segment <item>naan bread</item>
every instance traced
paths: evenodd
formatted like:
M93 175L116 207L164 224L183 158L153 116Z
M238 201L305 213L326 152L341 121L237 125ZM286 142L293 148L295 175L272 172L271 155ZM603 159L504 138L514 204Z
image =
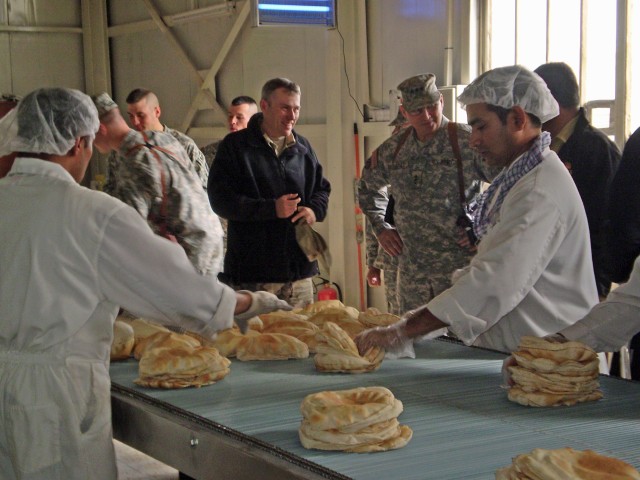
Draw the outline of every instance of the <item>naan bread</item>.
M354 453L365 453L378 452L401 448L405 446L411 439L413 432L410 427L404 425L400 425L393 430L393 435L383 440L376 440L364 441L360 443L352 443L342 444L332 441L324 442L307 436L306 432L299 430L299 436L302 446L308 449L314 449L336 451L342 451Z
M338 300L322 300L312 303L304 307L299 313L310 316L318 312L328 308L345 308L344 304Z
M353 389L338 391L326 391L308 395L304 399L300 407L303 418L299 431L299 438L304 448L326 450L335 450L359 453L381 451L403 447L413 437L411 428L398 424L397 417L402 411L402 403L385 387L361 387Z
M155 348L176 348L183 347L192 348L201 347L201 342L192 336L184 334L180 334L168 331L166 332L158 332L142 339L136 343L133 351L135 359L139 360L148 351Z
M388 313L380 313L377 309L373 308L369 308L364 312L359 313L359 321L367 328L382 327L391 325L399 321L400 317L396 315Z
M339 326L348 333L352 339L366 328L358 319L360 313L355 309L351 307L339 308L334 308L332 307L324 309L317 313L309 317L309 321L315 324L321 328L326 322L333 322Z
M232 327L218 332L216 338L213 342L212 346L214 347L225 357L231 358L236 356L238 346L245 337L237 327ZM246 335L258 335L259 332L252 330L248 330Z
M539 392L559 394L569 393L576 394L587 394L599 388L599 383L596 376L569 376L553 373L544 373L534 372L518 366L509 368L512 378L516 385L528 392Z
M307 345L301 341L289 335L270 333L262 333L264 334L247 335L242 338L238 344L236 352L236 358L241 361L260 360L279 360L307 358L309 355L309 349Z
M514 386L508 389L508 399L525 406L544 407L567 406L571 406L579 403L598 400L602 398L603 394L599 389L588 393L580 393L576 394L566 393L561 393L555 394L538 391L534 392L528 392L517 386Z
M355 432L372 424L382 422L398 416L403 410L402 403L393 396L392 392L384 387L360 387L354 389L335 391L325 391L307 395L301 405L301 412L304 418L309 421L314 428L323 430L338 429L344 432Z
M512 354L518 364L527 369L543 373L556 373L570 376L575 375L579 376L590 375L598 376L599 372L599 360L597 357L583 362L569 360L559 363L548 358L536 357L529 352L525 351L515 351Z
M139 367L139 378L134 381L138 385L160 388L173 388L198 387L214 383L223 378L229 373L229 366L231 362L226 358L220 355L216 349L211 347L199 347L193 348L185 345L173 348L156 348L146 351L140 360Z
M618 459L601 455L591 450L580 451L569 448L562 448L554 450L534 449L531 453L519 455L514 458L511 466L498 470L495 476L496 480L526 479L545 480L567 479L584 480L640 480L640 473L630 465Z
M128 359L131 355L135 342L135 337L133 328L127 323L117 319L114 323L114 334L110 354L110 360L113 361Z
M360 355L355 343L345 331L333 322L327 322L316 336L317 343L314 361L317 370L323 372L363 373L373 371L378 369L384 357L385 351L377 347L372 348L363 356Z
M163 332L170 332L167 328L163 326L148 320L141 318L136 318L128 322L132 327L134 331L135 339L136 343L143 339L156 333Z
M567 361L587 362L597 358L597 353L592 349L581 342L571 341L563 343L552 342L545 339L531 336L525 336L520 339L519 351L529 353L536 358L545 358L554 361L557 365Z
M525 406L547 407L564 405L568 406L587 401L596 401L604 396L599 389L598 374L599 361L596 352L580 342L571 342L559 343L531 336L524 336L521 340L518 350L512 354L518 365L509 367L509 371L515 385L508 390L508 399Z

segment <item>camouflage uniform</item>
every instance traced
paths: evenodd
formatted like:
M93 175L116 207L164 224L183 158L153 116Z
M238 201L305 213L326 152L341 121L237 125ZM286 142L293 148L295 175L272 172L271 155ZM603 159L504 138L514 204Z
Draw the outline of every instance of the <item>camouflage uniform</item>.
M394 218L397 231L403 241L403 253L398 257L398 295L400 311L404 312L425 304L432 298L450 286L452 272L468 263L473 254L457 245L460 231L456 224L460 209L457 166L447 131L448 120L443 115L441 125L434 137L424 143L419 141L413 131L405 138L401 133L391 137L378 148L377 160L366 162L359 188L360 205L368 217L376 234L393 227L384 221L385 203L379 190L389 186L393 189L395 204ZM487 175L483 170L482 159L468 146L471 129L468 125L457 124L458 139L463 163L463 173L467 200L473 197L479 192L481 181L487 181ZM397 146L404 139L403 143L396 155Z
M206 192L209 172L209 166L203 153L192 139L183 133L180 132L165 125L163 125L165 133L172 135L183 147L194 166L197 174L200 179L202 186Z
M149 144L171 151L171 156L154 148L160 160L161 166L148 147L144 147L145 141L141 133L131 130L122 143L116 155L110 158L110 178L104 190L133 207L146 219L154 232L162 235L164 223L169 234L174 236L196 268L201 273L218 272L222 269L223 251L222 242L223 234L219 219L213 212L209 204L208 198L195 171L195 167L175 137L163 132L151 131L145 132ZM162 221L161 210L163 195L161 183L161 168L164 169L166 196L166 219ZM142 148L135 147L143 144Z
M221 140L219 140L209 144L202 148L202 152L204 155L208 168L211 168L217 152Z
M379 244L369 221L367 221L365 229L366 237L366 250L367 266L377 268L383 271L383 284L389 313L398 314L400 313L397 295L398 258L388 254Z

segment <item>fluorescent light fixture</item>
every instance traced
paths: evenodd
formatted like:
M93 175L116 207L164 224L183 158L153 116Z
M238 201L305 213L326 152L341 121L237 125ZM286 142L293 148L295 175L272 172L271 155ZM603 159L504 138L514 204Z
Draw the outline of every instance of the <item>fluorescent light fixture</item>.
M277 25L319 26L334 27L336 22L335 4L336 0L252 0L253 4L254 26Z

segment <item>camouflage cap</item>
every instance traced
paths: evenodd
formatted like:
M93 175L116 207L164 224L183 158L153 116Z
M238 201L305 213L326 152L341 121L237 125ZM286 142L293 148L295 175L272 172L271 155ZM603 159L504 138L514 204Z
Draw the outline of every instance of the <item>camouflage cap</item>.
M399 84L397 88L400 90L402 97L402 104L406 111L416 110L435 103L439 100L441 95L436 86L436 78L434 74L430 73L425 73L408 78Z
M106 92L104 92L97 95L91 97L98 111L98 115L101 116L114 109L118 109L118 106Z

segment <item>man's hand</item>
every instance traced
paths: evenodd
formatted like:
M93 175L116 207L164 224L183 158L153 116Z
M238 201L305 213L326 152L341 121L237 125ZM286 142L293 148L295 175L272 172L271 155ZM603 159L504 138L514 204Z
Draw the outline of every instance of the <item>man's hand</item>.
M300 198L298 194L294 193L289 193L291 194L286 194L276 199L275 205L277 218L288 218L296 212L299 201L300 203ZM315 215L314 218L315 221Z
M235 313L234 318L240 329L244 334L248 326L248 320L258 315L278 310L284 310L288 311L293 309L293 307L273 294L265 291L251 292L247 290L241 290L236 292L239 298L237 304L237 309L240 304L243 311ZM246 296L249 296L250 300L248 308L244 307L248 302Z
M295 224L299 219L303 219L307 224L311 225L316 222L316 217L314 212L310 207L299 206L297 208L297 212L294 216L291 221Z
M381 285L381 270L378 268L371 266L368 268L367 277L367 282L369 286L373 287L377 287Z
M378 234L377 237L379 243L388 254L394 257L400 255L403 250L403 242L396 229L387 229Z
M477 245L472 244L468 237L467 233L460 229L459 237L457 241L457 244L464 249L466 249L473 253L477 253Z

